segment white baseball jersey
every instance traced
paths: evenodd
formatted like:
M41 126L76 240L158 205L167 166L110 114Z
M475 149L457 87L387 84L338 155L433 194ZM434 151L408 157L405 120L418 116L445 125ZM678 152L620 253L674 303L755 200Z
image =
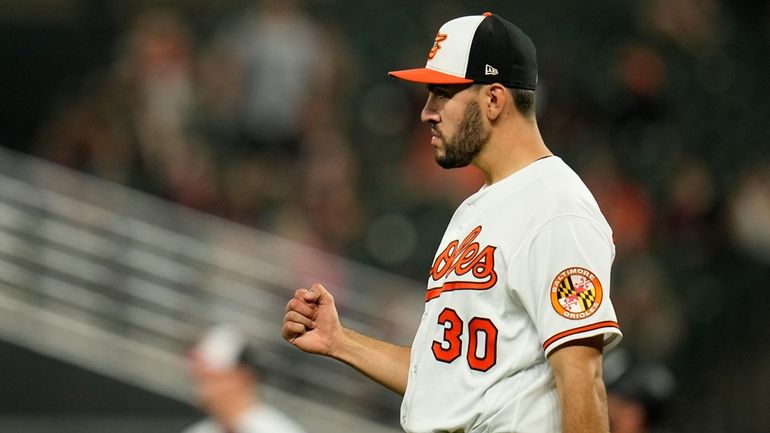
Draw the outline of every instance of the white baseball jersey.
M614 255L612 233L595 200L581 180L559 157L540 159L500 181L485 187L467 199L456 211L441 242L430 273L424 314L412 346L408 383L401 409L401 424L405 431L411 433L443 432L486 433L556 433L561 431L560 406L553 376L546 357L553 349L570 340L603 334L606 349L618 343L621 335L609 297L610 270Z

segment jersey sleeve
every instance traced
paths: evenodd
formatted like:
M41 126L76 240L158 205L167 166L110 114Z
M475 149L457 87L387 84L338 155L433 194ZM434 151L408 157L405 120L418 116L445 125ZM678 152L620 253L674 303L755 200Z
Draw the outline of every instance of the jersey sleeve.
M618 343L622 336L610 298L610 276L614 250L610 230L590 219L578 216L560 216L549 221L535 232L528 243L522 246L514 258L508 287L513 289L533 321L546 357L556 348L568 341L600 335L604 336L605 349L609 349Z

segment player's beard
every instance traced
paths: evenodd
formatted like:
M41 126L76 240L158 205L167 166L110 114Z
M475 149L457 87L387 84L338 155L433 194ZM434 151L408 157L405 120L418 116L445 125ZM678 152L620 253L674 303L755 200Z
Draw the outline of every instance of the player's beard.
M453 136L444 140L444 155L435 155L436 162L442 167L446 169L464 167L470 164L482 149L484 145L489 138L489 131L485 129L482 120L482 116L481 109L477 102L468 104L464 112L462 120L458 126L457 130Z

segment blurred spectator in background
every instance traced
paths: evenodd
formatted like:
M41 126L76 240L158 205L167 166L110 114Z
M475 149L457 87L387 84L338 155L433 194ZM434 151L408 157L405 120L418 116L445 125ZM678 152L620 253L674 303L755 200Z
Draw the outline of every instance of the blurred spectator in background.
M613 266L613 304L624 328L624 346L630 354L643 355L648 359L659 361L667 361L672 358L686 337L688 324L681 305L678 292L672 289L671 281L665 269L655 255L650 254L631 257L618 257Z
M622 47L616 60L615 73L619 87L616 94L609 114L613 120L619 124L632 127L634 133L639 133L645 123L649 123L661 119L666 115L668 110L663 99L664 94L667 83L667 66L661 55L649 45L639 42L631 42Z
M350 78L342 66L346 60L344 40L305 13L299 1L263 0L239 15L234 25L214 34L211 40L196 45L191 25L177 11L164 9L140 9L123 36L112 65L86 85L86 91L72 103L63 103L40 134L41 155L55 162L201 210L338 253L345 253L345 247L358 235L362 222L356 183L358 160L341 129L342 94L334 85ZM317 219L302 219L309 212L316 214Z
M738 180L730 199L729 210L729 223L732 237L736 245L755 260L765 266L770 266L770 161L758 161L747 167Z
M200 210L215 211L215 181L206 148L193 124L196 102L194 90L194 52L191 32L186 22L174 12L167 10L147 10L140 13L130 26L116 53L116 59L104 76L97 77L83 97L72 104L65 104L54 115L54 119L43 131L41 139L41 155L58 163L143 190Z
M316 21L306 14L299 0L261 0L216 36L203 59L201 91L209 105L204 117L218 137L216 151L221 159L222 185L221 192L226 203L225 216L237 221L267 229L275 219L271 212L282 207L295 198L300 187L297 163L301 155L304 137L315 128L336 124L339 101L334 84L341 81L337 75L342 50L329 33Z
M232 32L226 35L239 67L241 96L238 102L238 126L246 145L257 151L281 153L297 157L303 133L324 121L323 117L333 113L333 91L334 53L328 37L317 23L304 13L298 0L260 0L252 11L246 13Z
M311 218L304 218L321 242L314 245L331 252L345 255L350 247L360 235L364 222L364 212L359 198L360 172L359 162L352 148L347 141L346 137L332 128L318 128L307 135L303 145L304 152L301 161L303 169L299 177L301 184L299 199L303 215L311 215Z
M649 248L654 215L646 192L642 185L630 176L619 166L615 154L608 149L595 148L591 155L591 159L581 171L581 176L592 191L600 207L612 229L618 256L631 255L643 253Z
M675 122L676 114L671 104L670 85L670 67L666 58L654 44L636 40L623 43L613 57L611 66L614 77L614 84L611 95L604 111L596 121L601 129L605 129L612 137L610 141L618 163L616 168L622 171L623 175L639 182L651 200L664 186L662 182L669 167L671 159L678 157L682 146ZM611 123L604 126L605 119Z
M190 354L190 372L195 384L199 406L208 414L207 418L183 431L185 433L304 433L303 429L278 410L260 401L258 393L259 378L252 349L247 346L244 336L232 327L220 325L208 330Z
M721 204L717 198L716 182L711 171L700 157L693 155L684 155L674 163L665 187L666 195L661 217L663 225L659 230L659 234L667 238L672 250L671 256L683 270L693 270L704 271L716 261L724 248L723 231L720 226Z
M640 18L644 26L653 32L672 41L688 52L697 56L713 54L720 44L725 40L722 20L723 14L718 0L652 0L639 3L641 9Z
M606 355L604 365L604 378L607 389L607 398L610 426L610 432L615 433L665 433L658 428L673 397L675 384L673 376L667 368L660 364L649 362L643 362L631 357L620 348Z

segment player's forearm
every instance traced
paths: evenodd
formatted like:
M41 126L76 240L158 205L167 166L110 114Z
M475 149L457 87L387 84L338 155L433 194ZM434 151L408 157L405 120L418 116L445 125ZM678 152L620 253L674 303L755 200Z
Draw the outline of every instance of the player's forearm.
M568 379L559 386L559 392L562 411L562 433L608 433L609 429L605 388L601 378L595 378L589 383L573 381Z
M349 329L344 329L345 338L332 348L329 355L355 368L365 375L389 389L401 395L405 394L410 358L410 348L399 346L365 336Z
M599 335L567 343L553 352L548 359L553 371L561 405L562 433L609 433L609 425L605 389L602 376L602 348L603 336Z

